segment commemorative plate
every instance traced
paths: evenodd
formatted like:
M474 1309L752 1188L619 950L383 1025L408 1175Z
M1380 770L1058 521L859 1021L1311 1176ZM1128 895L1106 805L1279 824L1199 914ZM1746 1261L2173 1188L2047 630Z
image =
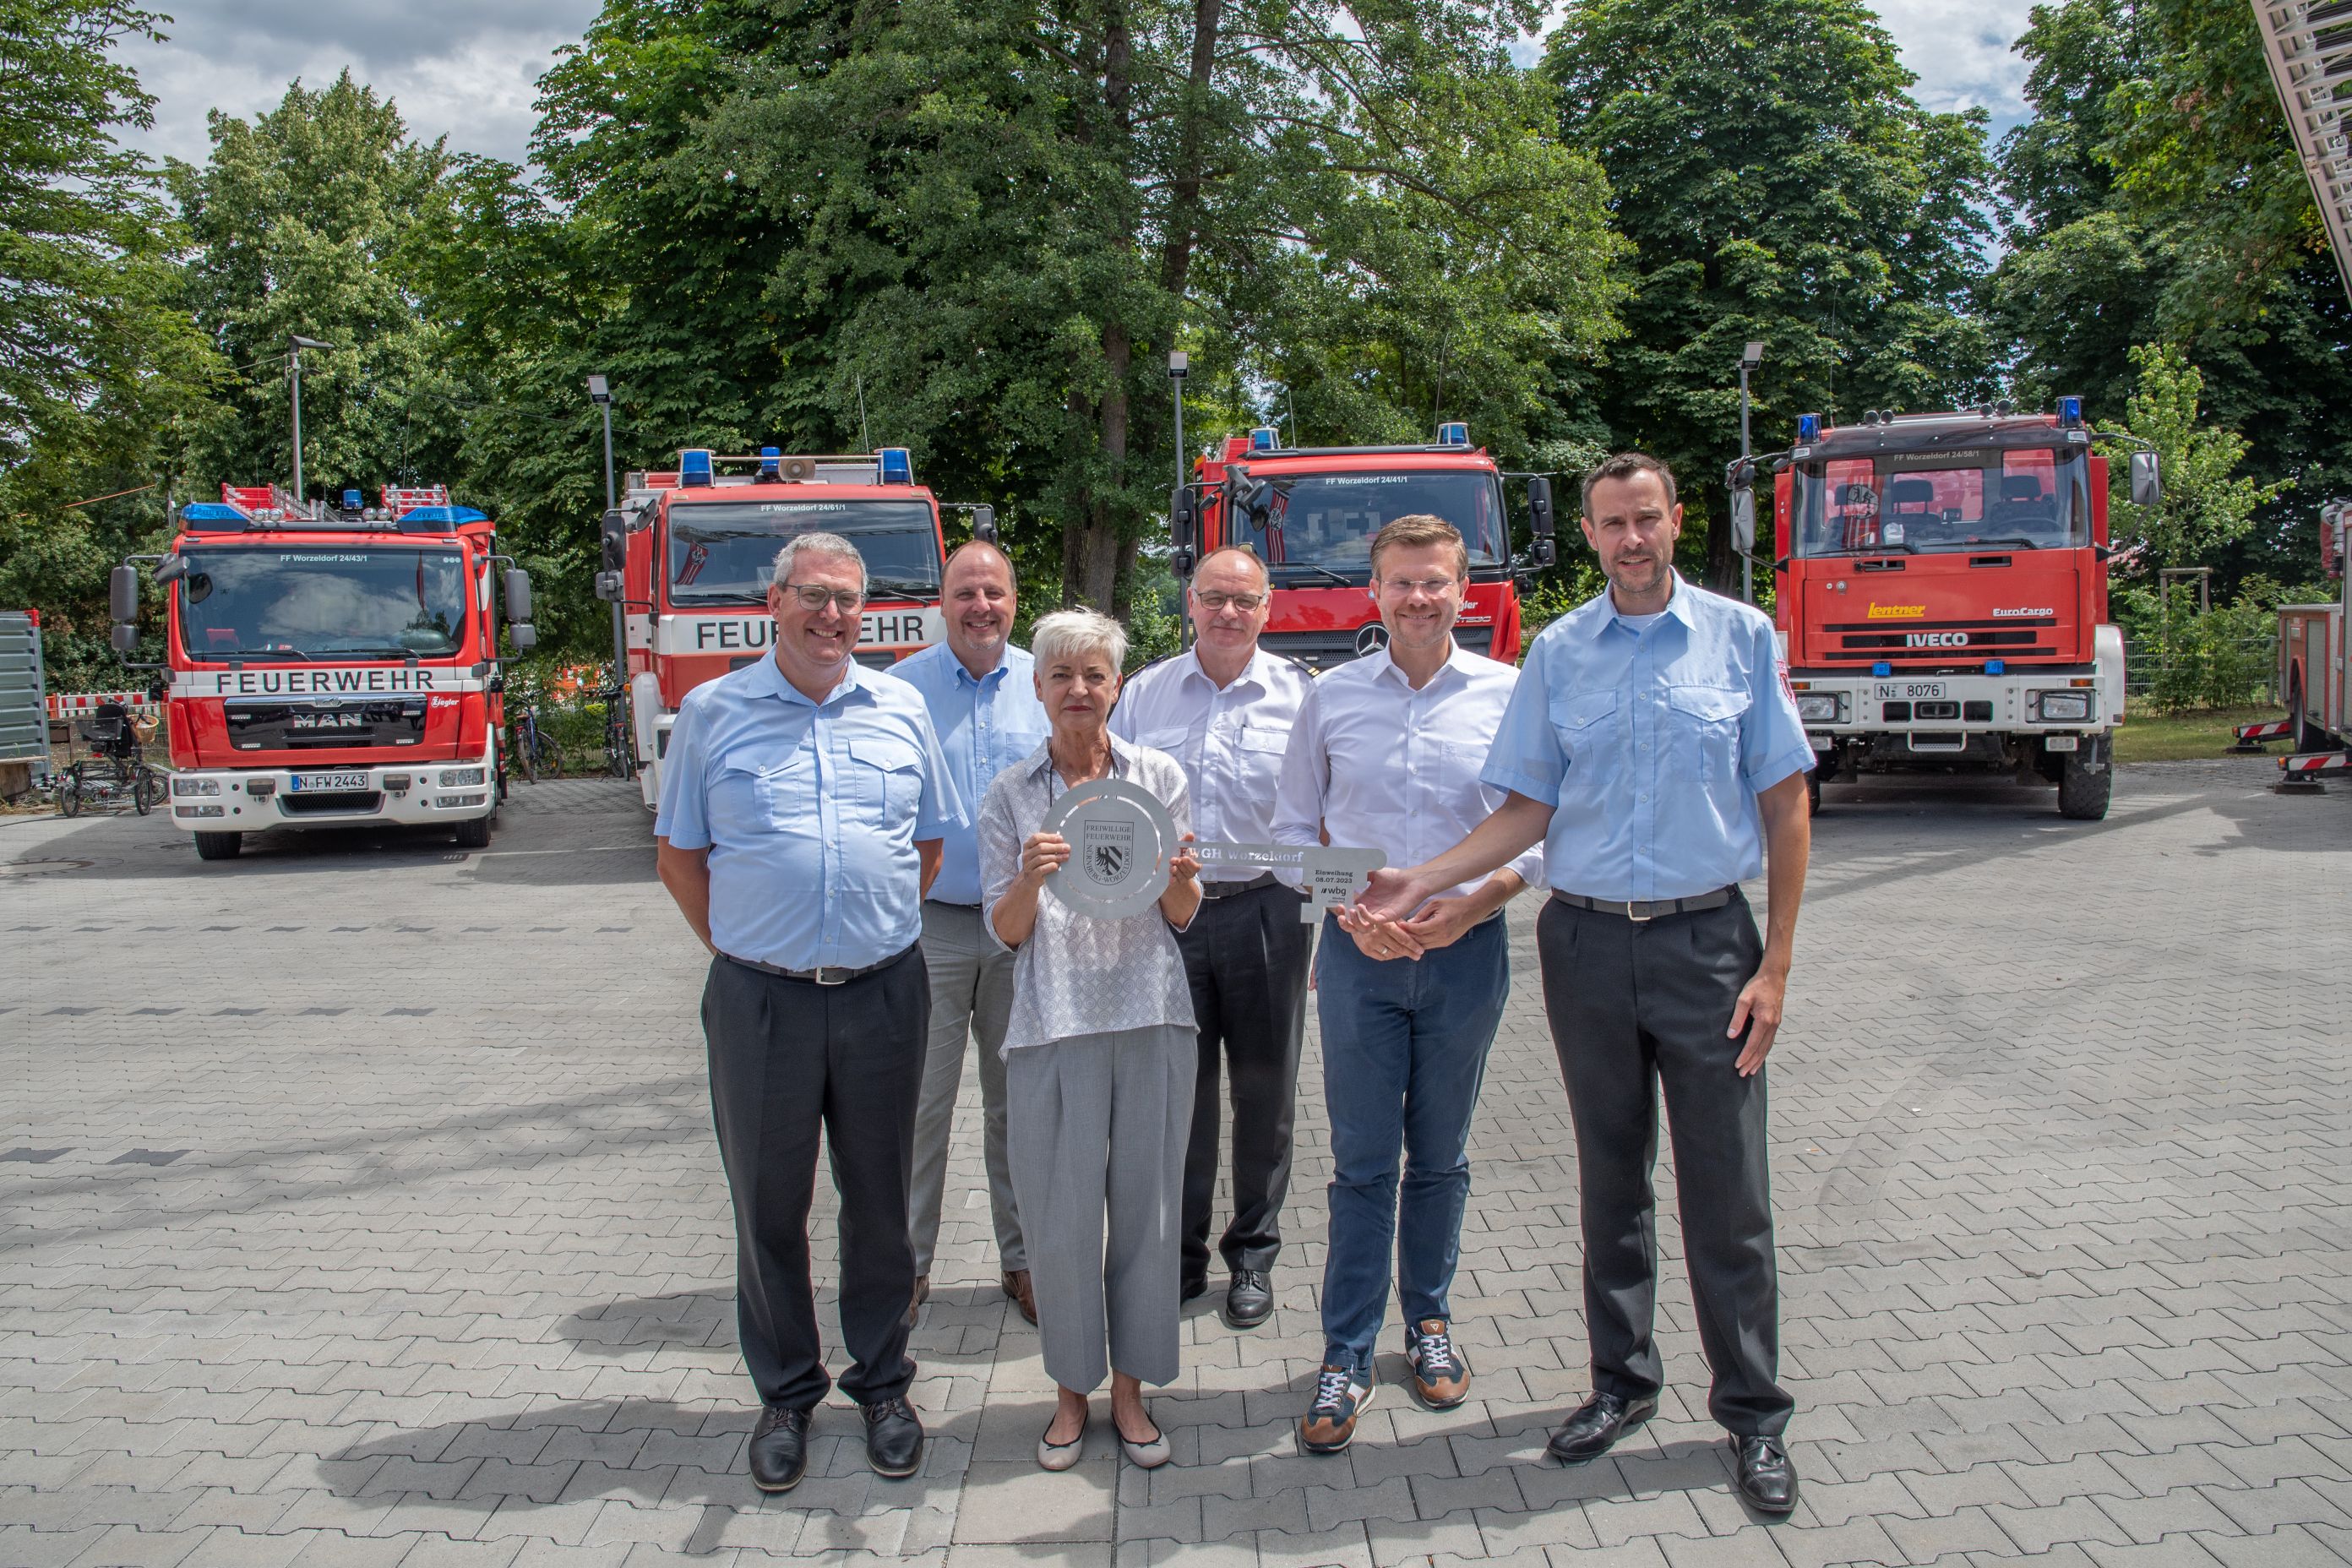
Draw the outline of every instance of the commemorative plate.
M1057 834L1071 844L1071 858L1046 880L1053 893L1077 914L1102 919L1128 918L1149 910L1171 880L1168 863L1178 848L1178 834L1166 807L1150 793L1119 779L1105 778L1073 786L1056 799L1042 824L1042 831Z

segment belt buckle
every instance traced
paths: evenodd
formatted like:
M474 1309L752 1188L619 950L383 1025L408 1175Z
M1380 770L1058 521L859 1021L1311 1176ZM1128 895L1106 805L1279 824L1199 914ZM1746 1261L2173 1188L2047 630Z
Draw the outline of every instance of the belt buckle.
M1634 923L1648 923L1655 918L1654 913L1635 914L1636 901L1628 900L1625 906L1626 919Z
M819 966L814 972L814 982L820 986L837 986L845 984L849 977L848 970L840 966Z

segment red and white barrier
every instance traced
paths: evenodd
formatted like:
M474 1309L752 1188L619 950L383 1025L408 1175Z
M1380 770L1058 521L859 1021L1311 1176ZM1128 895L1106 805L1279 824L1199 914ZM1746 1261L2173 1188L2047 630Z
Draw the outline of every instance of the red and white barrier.
M47 699L48 715L53 720L62 720L93 712L100 705L110 702L119 703L133 713L152 713L160 711L160 704L150 700L144 691L68 694L51 693Z
M2283 772L2291 776L2300 776L2331 771L2344 771L2352 768L2352 752L2337 752L2284 757L2278 760Z
M2242 743L2264 742L2286 738L2292 732L2293 723L2291 720L2277 720L2237 726L2234 732L2238 742Z

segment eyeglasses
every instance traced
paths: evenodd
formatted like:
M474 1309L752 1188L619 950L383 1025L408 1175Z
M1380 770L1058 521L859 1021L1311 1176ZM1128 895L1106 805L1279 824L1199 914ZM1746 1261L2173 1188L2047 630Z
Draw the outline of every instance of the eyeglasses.
M1448 576L1420 580L1395 578L1382 580L1380 585L1382 592L1393 596L1404 597L1418 590L1427 596L1439 596L1456 584L1455 580Z
M821 612L829 602L845 615L856 613L866 600L864 590L835 590L817 584L788 584L782 585L794 593L802 607L813 613Z
M1196 591L1195 596L1200 604L1213 613L1221 612L1230 605L1246 615L1254 612L1266 600L1266 595L1259 593L1226 593L1215 591Z

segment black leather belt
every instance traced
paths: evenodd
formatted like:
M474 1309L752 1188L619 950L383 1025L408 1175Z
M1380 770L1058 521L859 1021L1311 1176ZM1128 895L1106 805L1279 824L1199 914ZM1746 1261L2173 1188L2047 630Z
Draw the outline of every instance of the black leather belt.
M1679 899L1646 901L1598 900L1563 891L1553 890L1550 897L1571 907L1603 913L1620 915L1638 923L1676 913L1706 910L1723 907L1739 894L1737 886L1727 886L1709 892Z
M1203 898L1210 900L1220 900L1276 884L1279 879L1270 870L1250 879L1240 881L1212 881L1203 879L1200 884Z
M967 903L936 899L930 899L924 901L944 908L977 912L984 906L979 902Z
M824 966L808 970L789 969L720 952L720 956L734 963L778 977L825 986L836 985L887 969L899 963L919 947L919 942L874 964L860 967Z

